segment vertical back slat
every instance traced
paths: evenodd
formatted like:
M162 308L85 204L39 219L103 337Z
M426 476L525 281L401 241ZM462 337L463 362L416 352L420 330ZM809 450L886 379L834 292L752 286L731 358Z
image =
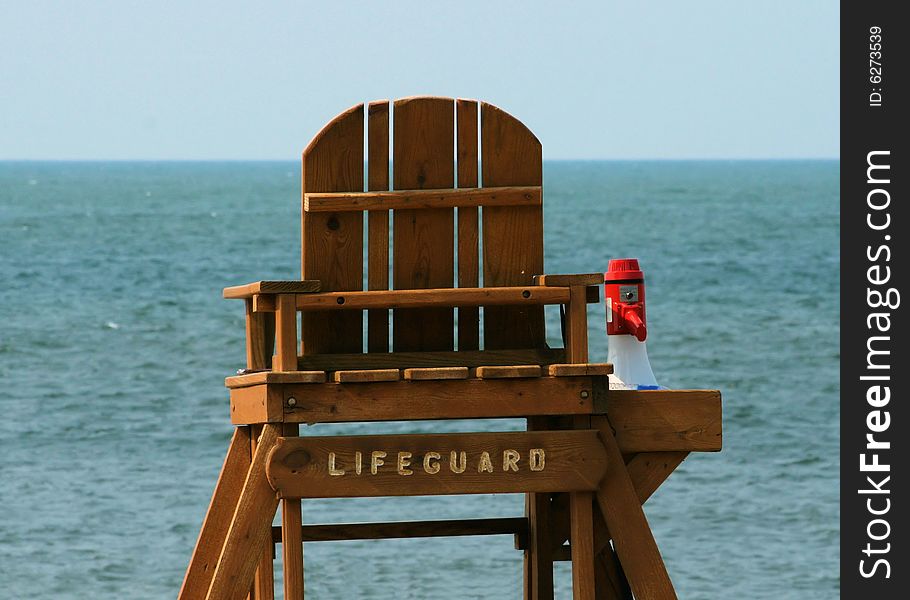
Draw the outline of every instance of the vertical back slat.
M393 189L429 189L450 188L454 186L454 101L449 98L420 97L394 101L393 170ZM454 209L394 210L393 281L394 289L448 288L454 285ZM432 309L395 309L393 317L393 346L395 351L450 350L454 347L454 330L453 308Z
M363 212L332 213L328 212L310 213L302 211L302 279L320 279L324 291L342 291L361 290L363 286ZM338 116L321 131L303 153L303 192L363 191L363 173L364 105L359 104ZM358 311L335 311L327 313L304 313L302 329L302 352L306 354L319 353L353 353L362 351L362 314Z
M460 99L456 101L457 119L457 187L478 187L478 106L476 101ZM477 287L479 283L478 224L478 209L474 207L459 207L457 211L458 217L458 287ZM475 307L459 307L458 312L458 350L479 350L479 309Z
M368 190L373 191L389 190L389 101L378 101L369 103L368 114ZM389 290L389 215L387 210L368 211L368 290ZM389 310L369 310L368 315L368 352L389 352Z
M543 218L541 206L519 206L515 207L484 207L483 212L483 266L484 286L514 286L531 285L533 275L543 273ZM481 103L481 160L483 186L542 185L542 157L540 141L519 121L493 105ZM486 349L494 349L542 347L545 343L543 307L484 307L484 340Z

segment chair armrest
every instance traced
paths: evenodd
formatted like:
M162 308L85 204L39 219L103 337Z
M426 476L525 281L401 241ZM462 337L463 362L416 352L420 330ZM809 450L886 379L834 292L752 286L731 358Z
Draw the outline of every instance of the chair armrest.
M534 275L534 284L538 286L563 287L600 285L604 280L604 273L589 273L587 274L552 274Z
M258 294L285 294L308 293L319 292L321 288L321 282L318 280L299 280L295 281L260 281L238 286L228 287L224 288L223 293L223 298L228 299L249 299Z

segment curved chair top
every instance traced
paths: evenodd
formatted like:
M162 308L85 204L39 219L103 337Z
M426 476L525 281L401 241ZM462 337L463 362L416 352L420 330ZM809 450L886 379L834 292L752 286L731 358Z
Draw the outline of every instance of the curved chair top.
M534 274L543 273L542 186L541 143L523 123L494 105L474 100L422 96L357 104L337 116L317 133L302 154L302 279L320 279L323 290L400 289L530 285ZM453 309L395 309L392 350L455 350L455 329ZM484 312L484 347L490 349L543 347L544 343L542 308L487 307ZM362 314L347 312L320 316L305 315L303 353L358 352L363 350ZM458 350L479 348L478 317L461 308L458 323ZM388 316L370 314L368 351L388 351ZM364 262L364 211L368 216L368 256ZM441 190L439 194L418 193L427 190ZM477 242L482 241L482 258Z

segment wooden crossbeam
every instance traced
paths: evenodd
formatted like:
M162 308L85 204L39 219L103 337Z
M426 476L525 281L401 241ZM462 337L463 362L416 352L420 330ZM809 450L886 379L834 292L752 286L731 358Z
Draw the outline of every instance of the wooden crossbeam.
M269 482L280 497L302 498L357 497L535 492L590 491L596 489L607 468L602 445L596 430L560 431L308 437L279 439L269 459L267 470Z
M537 378L481 380L477 379L375 382L352 385L344 383L265 385L231 389L231 418L233 423L277 422L316 423L371 421L454 419L524 417L531 415L592 414L594 406L591 377L542 377Z
M513 535L518 537L522 545L527 535L527 519L523 517L506 518L384 522L362 523L345 523L310 525L303 525L301 532L301 542L362 540L371 539L388 539L490 535ZM273 542L278 543L282 541L282 528L276 525L272 530Z
M305 193L304 198L304 212L342 212L407 209L450 208L489 206L540 206L542 199L542 192L540 186L505 186L497 187L380 191L328 193Z

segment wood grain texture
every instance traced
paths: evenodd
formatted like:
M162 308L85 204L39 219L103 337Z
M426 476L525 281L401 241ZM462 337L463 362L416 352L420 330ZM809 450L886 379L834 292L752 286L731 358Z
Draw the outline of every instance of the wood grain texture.
M302 356L298 358L298 368L302 370L330 370L368 368L372 369L385 368L464 366L531 364L547 365L554 363L564 362L564 351L560 348L466 351L410 352L355 354L333 354Z
M257 600L273 600L275 584L274 579L274 566L273 562L274 552L274 545L267 544L261 553L258 565L255 572L253 583L250 595L251 598ZM250 453L254 457L262 427L261 425L256 425L251 427L252 437L251 435Z
M633 485L622 459L621 450L614 437L610 423L606 417L594 416L591 425L599 430L610 466L596 493L597 501L613 540L615 548L635 598L641 600L671 600L677 598L674 589Z
M589 492L574 492L570 494L572 571L573 591L573 600L595 600L596 596L595 591L593 522L592 512L593 506L593 495Z
M552 364L547 367L548 375L553 376L605 376L613 373L613 365L610 363L577 363L575 364L569 363L567 364Z
M605 408L598 399L598 412L605 410L614 428L617 440L625 452L689 451L712 452L722 450L722 409L720 392L713 390L608 390L606 394ZM598 391L598 398L604 395Z
M244 482L230 526L206 598L210 600L241 600L249 591L259 559L271 541L270 528L279 502L267 479L265 471L268 456L277 441L280 431L276 425L264 425L247 477Z
M246 363L248 369L270 369L274 342L274 315L254 312L252 299L246 299L245 304Z
M446 189L454 187L454 100L446 98L418 97L394 101L393 136L393 188L397 190L408 189ZM454 286L454 212L451 207L413 210L395 210L393 216L394 237L393 284L394 289L449 288ZM454 314L451 308L395 309L393 316L393 347L395 351L440 350L454 350Z
M554 599L553 580L553 549L554 545L552 524L553 520L551 494L539 493L527 493L526 498L526 513L529 525L529 542L524 554L524 597L539 600L550 600ZM528 431L546 430L549 426L551 419L531 416L528 420Z
M688 455L688 452L645 452L636 454L626 465L628 472L640 501L643 505L659 487L674 471Z
M480 379L495 379L518 378L541 377L541 369L539 365L510 365L508 366L480 366L476 368L474 375Z
M225 377L225 386L232 389L246 387L268 383L323 383L327 380L325 371L319 370L313 370L309 371L264 371L240 375Z
M456 104L457 142L457 184L459 188L475 188L478 184L478 104L475 100L457 99ZM458 287L477 287L479 283L479 232L478 211L476 207L461 206L457 209ZM479 350L479 307L458 307L458 350Z
M533 283L533 276L543 273L543 237L542 206L521 206L517 207L488 207L483 209L483 280L485 286L504 286L529 285ZM521 122L493 105L481 103L481 152L482 182L484 186L542 186L541 147L539 141ZM493 307L484 309L484 332L485 348L492 349L544 346L545 341L543 309L539 307Z
M290 371L295 369L297 365L298 338L297 333L297 313L295 305L295 296L288 294L276 295L276 311L275 315L276 339L275 347L276 353L272 360L273 368L277 371Z
M349 213L308 213L302 210L302 279L320 279L323 290L334 291L362 290L363 285L363 214L359 212ZM364 105L359 104L341 114L324 127L311 142L303 153L302 198L309 192L363 192L364 154ZM362 314L357 311L327 315L303 315L302 320L302 354L362 351Z
M370 102L368 110L368 190L373 191L389 191L389 101ZM368 290L389 290L389 210L371 210L368 215ZM384 309L375 309L368 312L368 352L389 352L389 311Z
M533 278L534 284L542 286L555 286L559 287L578 286L595 286L603 283L604 277L604 273L590 273L588 274L549 274L535 275Z
M284 421L283 397L280 388L262 385L232 389L230 393L230 412L232 425L247 425L267 423L279 423Z
M304 200L304 210L308 212L339 212L397 210L456 208L474 208L482 206L533 206L540 205L542 201L542 189L538 186L502 186L504 187L449 189L429 189L363 192L331 193L307 193Z
M415 308L430 307L524 305L560 304L569 299L570 291L566 288L513 287L502 287L498 288L444 288L346 292L329 292L296 296L296 308L301 311L321 311L360 310L374 308Z
M589 491L596 488L607 467L602 446L596 430L582 431L518 432L282 438L271 455L267 470L269 481L281 497L303 497L310 498L387 496L569 491ZM531 457L541 448L545 454L539 469L532 469ZM516 452L515 470L507 468L505 456L509 450ZM355 452L360 452L363 461L361 474L356 474ZM456 460L452 461L451 452L455 452Z
M527 520L522 517L505 518L450 520L349 523L306 525L302 527L302 538L303 542L324 541L339 541L377 539L392 539L486 535L514 535L520 538L527 537ZM282 529L273 526L273 540L281 541Z
M566 309L565 318L567 339L566 344L566 354L568 362L577 363L586 363L588 358L587 306L584 286L571 286L570 291L570 299Z
M333 381L336 383L360 383L383 382L397 381L401 378L399 369L373 369L371 370L347 370L337 371L333 373Z
M592 409L590 394L590 380L585 378L556 378L543 377L526 379L399 381L350 385L329 383L322 385L281 386L285 422L316 423L434 419L524 417L530 415L590 414ZM288 397L295 397L295 407L287 406Z
M281 503L281 532L284 596L285 600L304 600L304 574L301 503L299 499L283 499ZM295 424L285 424L283 431L285 437L290 438L299 436L299 426Z
M417 368L404 369L403 376L405 380L412 381L440 380L467 379L469 375L469 368L462 366L457 366L453 367Z
M231 523L250 464L250 431L248 427L236 427L233 435L190 561L178 596L178 600L193 600L205 597Z
M238 286L227 287L223 289L223 297L226 299L247 299L259 294L302 293L317 292L321 290L321 282L318 280L290 280L288 281L260 281Z

